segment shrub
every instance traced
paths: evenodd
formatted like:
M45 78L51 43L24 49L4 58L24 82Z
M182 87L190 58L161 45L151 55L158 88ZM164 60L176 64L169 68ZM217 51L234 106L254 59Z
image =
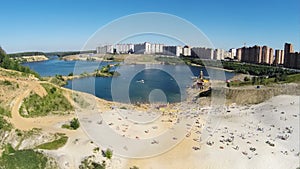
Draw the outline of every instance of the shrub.
M245 78L244 76L244 81L247 81L245 82L250 81L250 78L246 76Z
M73 118L70 123L70 127L75 130L79 128L80 126L80 124L78 118Z
M78 119L77 118L73 118L70 122L69 124L64 124L63 123L62 128L73 130L79 129L78 128L80 127L80 123Z
M112 150L108 149L105 151L102 150L102 155L107 158L110 159L112 158L113 152Z
M140 169L136 166L132 166L134 167L130 167L130 169Z

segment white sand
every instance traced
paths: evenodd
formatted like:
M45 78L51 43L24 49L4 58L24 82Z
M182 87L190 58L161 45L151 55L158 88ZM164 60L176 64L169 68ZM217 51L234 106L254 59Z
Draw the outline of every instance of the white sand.
M299 96L277 96L266 102L258 105L240 107L233 105L229 107L226 114L220 115L209 116L206 121L203 120L206 113L208 113L209 109L203 108L197 122L191 130L191 135L185 136L183 141L178 144L168 152L148 158L137 159L127 158L122 153L118 155L119 151L115 150L113 160L108 161L109 165L108 168L128 168L134 166L144 169L169 169L180 169L185 168L206 169L296 169L299 165ZM150 142L143 142L144 146L140 147L137 141L154 138L170 128L175 123L164 120L169 119L174 120L175 116L164 115L155 120L155 122L141 125L133 123L123 118L127 111L123 110L121 115L116 109L101 113L103 122L99 123L100 116L98 111L86 113L82 112L83 118L82 123L85 127L84 130L93 130L104 137L108 136L107 132L114 132L117 134L124 134L126 138L137 140L135 150L155 152L155 150L163 148L164 140L159 140L154 144ZM77 130L70 138L66 146L56 151L49 151L51 155L60 159L60 163L63 168L76 168L84 157L95 155L97 160L106 160L99 154L92 151L97 146L104 150L114 144L119 143L123 146L128 142L118 142L118 140L111 140L110 145L96 145L96 142L91 143L91 141L82 130ZM97 131L104 123L110 123L108 131ZM174 144L172 136L167 136L163 138L170 144ZM189 109L195 110L192 106L182 105ZM289 137L285 140L280 139L282 136ZM131 145L127 145L127 151L130 151ZM211 137L206 137L204 134L211 135ZM153 125L158 128L153 129ZM265 143L269 140L270 144ZM206 143L212 143L210 146ZM146 116L150 116L146 112Z
M196 129L190 138L185 139L182 143L172 150L162 155L147 159L133 159L128 161L127 168L134 165L144 169L157 168L169 168L176 169L186 168L209 169L245 169L249 168L258 169L291 169L299 167L299 96L277 96L267 102L257 105L246 107L230 107L227 116L211 117L211 121L218 121L219 123L215 130L211 129L212 137L206 140L215 143L212 145L207 145L205 140L203 144L193 140L193 138L197 138ZM290 137L286 140L281 140L278 136L286 135ZM274 144L274 148L265 142L268 141ZM215 125L207 123L207 127L212 127ZM288 133L286 127L290 128L292 132ZM201 150L193 150L192 147L197 147ZM227 143L228 139L233 141ZM239 149L235 149L237 145ZM271 127L272 124L276 127Z

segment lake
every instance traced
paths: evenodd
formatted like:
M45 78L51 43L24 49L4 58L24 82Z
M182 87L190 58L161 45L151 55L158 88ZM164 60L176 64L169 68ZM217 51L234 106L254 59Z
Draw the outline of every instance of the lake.
M186 98L186 94L185 91L187 87L191 86L193 77L199 76L201 69L204 75L212 79L219 80L224 80L232 78L235 74L230 72L225 72L221 70L209 68L181 65L152 65L154 64L140 65L136 65L123 65L113 68L121 74L119 77L87 77L68 81L68 84L64 87L75 90L90 93L98 97L106 100L127 103L149 103L156 102L167 103L180 102ZM22 65L28 66L37 72L42 76L55 76L56 74L67 75L70 73L79 74L86 72L92 72L96 69L109 64L114 64L114 62L78 61L66 61L57 59L57 57L54 57L48 61L25 63Z

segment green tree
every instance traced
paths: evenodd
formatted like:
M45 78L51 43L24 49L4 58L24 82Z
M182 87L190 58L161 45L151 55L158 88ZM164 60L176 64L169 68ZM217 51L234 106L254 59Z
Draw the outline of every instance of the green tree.
M73 118L70 123L70 127L74 129L75 130L79 128L80 127L80 123L78 119L79 118Z

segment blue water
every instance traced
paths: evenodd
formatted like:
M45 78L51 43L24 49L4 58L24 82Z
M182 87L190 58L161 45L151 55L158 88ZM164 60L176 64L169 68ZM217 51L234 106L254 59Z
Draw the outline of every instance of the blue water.
M215 69L182 65L123 65L114 69L122 75L115 77L106 78L102 77L87 77L68 81L68 84L64 87L76 90L86 92L107 100L127 103L160 102L180 102L186 98L185 89L192 84L192 78L199 75L201 70L203 70L204 76L207 76L212 79L221 80L225 80L233 77L235 73L226 72ZM47 61L27 63L23 64L38 72L42 76L53 76L57 74L66 75L72 72L75 74L79 74L85 72L92 72L96 69L108 64L112 64L112 62L98 62L76 61L67 61L59 60L56 58Z
M114 64L114 62L102 62L92 61L94 62L88 61L68 61L60 60L56 57L58 56L54 56L49 59L50 60L45 61L37 62L24 63L23 65L29 67L39 73L42 77L49 76L55 76L56 74L63 75L68 75L69 73L80 74L86 72L94 72L95 69L103 66L109 64Z

